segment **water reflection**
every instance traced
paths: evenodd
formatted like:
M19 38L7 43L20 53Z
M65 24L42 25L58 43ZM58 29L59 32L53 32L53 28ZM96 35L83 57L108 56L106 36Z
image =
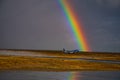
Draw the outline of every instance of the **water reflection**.
M0 80L120 80L120 76L118 75L120 75L120 71L89 71L73 72L47 72L31 71L0 71Z

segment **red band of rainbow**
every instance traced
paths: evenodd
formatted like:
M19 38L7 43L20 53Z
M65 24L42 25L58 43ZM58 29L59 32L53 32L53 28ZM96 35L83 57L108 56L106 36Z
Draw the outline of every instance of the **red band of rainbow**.
M77 18L77 16L70 5L69 4L67 0L59 0L59 2L65 15L67 20L74 35L76 39L77 44L80 50L83 51L90 51L90 47L89 49L85 36L83 32L82 26L80 22Z

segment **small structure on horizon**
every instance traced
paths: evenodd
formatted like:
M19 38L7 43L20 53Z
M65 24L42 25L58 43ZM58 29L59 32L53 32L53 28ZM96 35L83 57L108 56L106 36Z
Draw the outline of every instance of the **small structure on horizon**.
M63 48L63 52L66 53L71 53L69 54L81 52L77 49L73 50L65 50L65 48Z

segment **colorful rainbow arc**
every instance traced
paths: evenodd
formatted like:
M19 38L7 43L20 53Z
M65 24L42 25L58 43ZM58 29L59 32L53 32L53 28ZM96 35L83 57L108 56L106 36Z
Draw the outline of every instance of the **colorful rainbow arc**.
M68 22L75 37L77 42L77 44L81 51L90 51L90 47L89 49L87 42L85 38L85 36L83 32L82 26L80 22L77 18L77 16L73 10L70 6L67 0L58 0L60 4L60 6L61 6L65 16L66 16Z

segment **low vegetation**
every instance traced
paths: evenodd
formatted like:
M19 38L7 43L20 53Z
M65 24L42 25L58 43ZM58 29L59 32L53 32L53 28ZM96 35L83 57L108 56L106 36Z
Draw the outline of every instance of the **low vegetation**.
M43 50L45 51L31 51L34 52L36 54L41 54L42 53L50 56L54 56L66 58L86 58L91 59L104 60L115 60L120 61L120 53L113 53L99 52L81 52L73 54L66 54L61 51L47 51Z
M113 64L107 63L95 62L91 62L76 60L69 60L63 59L59 57L60 58L46 58L30 57L14 56L9 56L1 55L0 58L0 70L33 70L48 71L70 71L85 70L120 70L120 64ZM67 56L65 57L69 57L71 56ZM60 54L55 54L58 55Z

